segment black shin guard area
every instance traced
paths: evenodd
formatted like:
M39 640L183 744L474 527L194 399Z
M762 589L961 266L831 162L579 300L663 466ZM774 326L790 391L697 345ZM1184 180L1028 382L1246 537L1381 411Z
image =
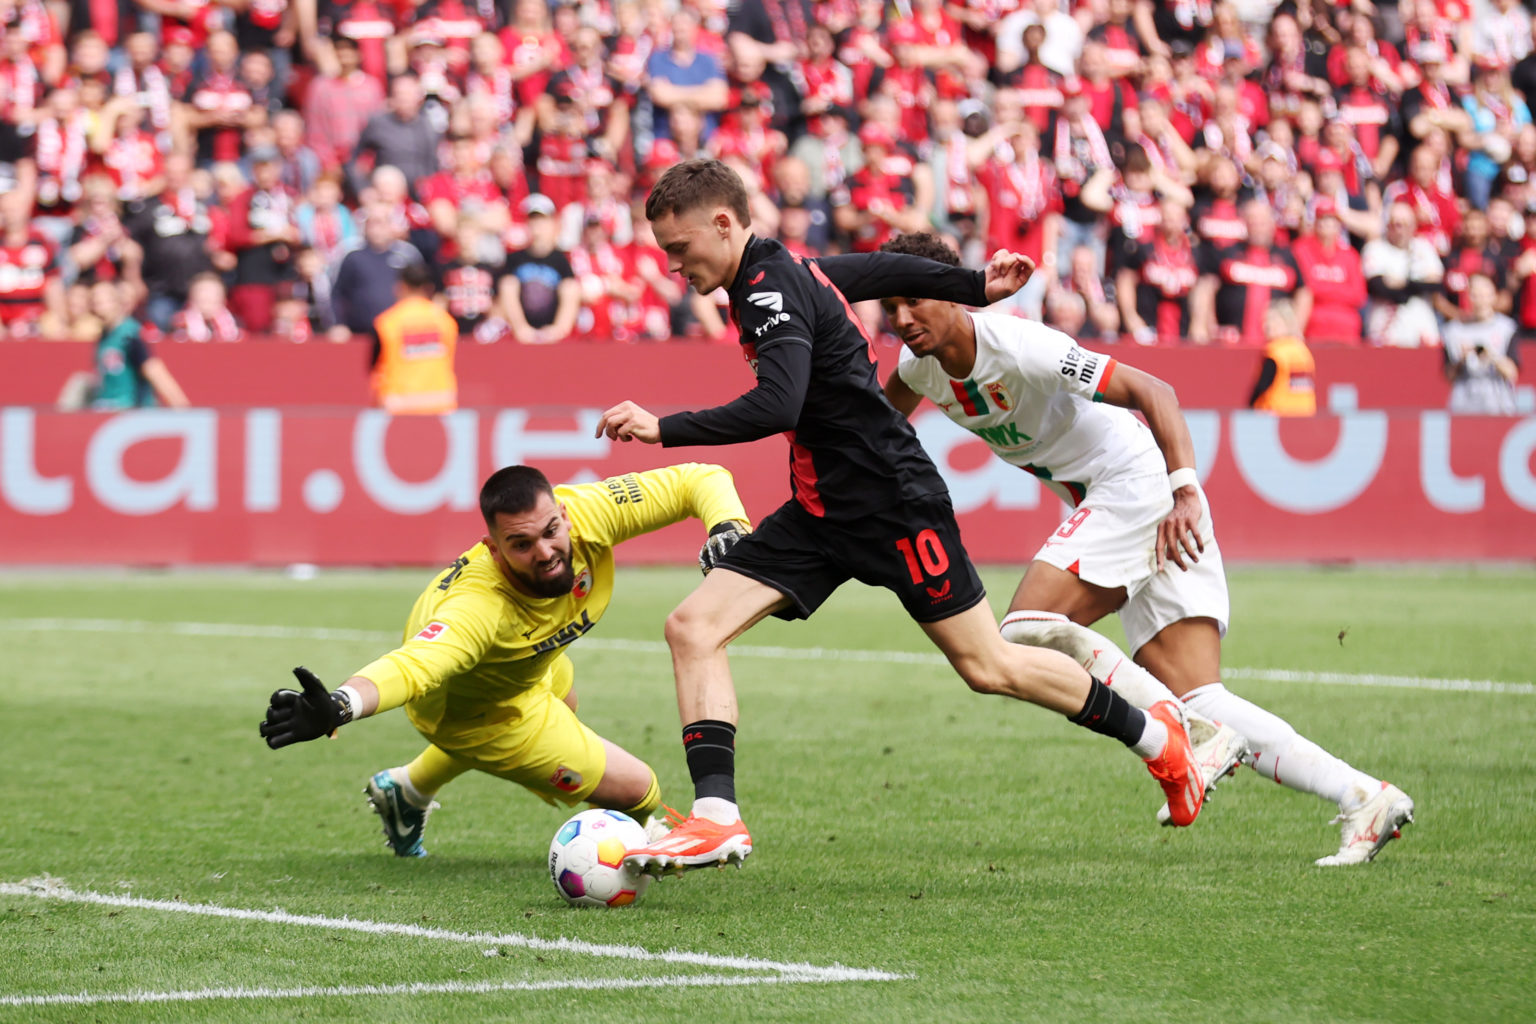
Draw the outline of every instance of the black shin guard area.
M1131 746L1138 742L1145 728L1145 714L1101 682L1091 678L1089 697L1082 710L1070 719L1074 723L1097 733L1116 738L1126 745Z
M691 777L694 783L696 798L719 798L735 803L734 768L734 745L736 728L725 721L703 720L685 726L683 730L684 749Z

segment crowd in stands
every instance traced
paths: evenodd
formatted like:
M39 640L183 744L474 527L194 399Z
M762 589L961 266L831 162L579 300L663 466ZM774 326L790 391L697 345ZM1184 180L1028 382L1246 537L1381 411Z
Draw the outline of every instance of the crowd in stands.
M725 159L747 182L755 230L805 254L874 250L896 232L938 230L976 267L998 247L1026 252L1040 269L1012 306L1089 341L1152 345L1262 344L1269 301L1288 297L1310 342L1422 346L1457 338L1457 359L1509 359L1515 336L1536 331L1536 173L1532 15L1515 0L992 0L458 0L0 0L0 335L95 338L131 309L146 334L212 344L250 337L341 342L370 332L402 266L424 261L467 343L733 336L718 296L692 296L648 235L642 199L659 169L698 154Z

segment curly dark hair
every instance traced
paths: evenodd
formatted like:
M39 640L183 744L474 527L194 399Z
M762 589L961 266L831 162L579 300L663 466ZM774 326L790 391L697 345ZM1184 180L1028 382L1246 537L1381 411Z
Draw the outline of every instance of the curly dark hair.
M898 235L880 246L880 251L918 256L956 267L961 265L960 256L938 235L931 232L922 232Z

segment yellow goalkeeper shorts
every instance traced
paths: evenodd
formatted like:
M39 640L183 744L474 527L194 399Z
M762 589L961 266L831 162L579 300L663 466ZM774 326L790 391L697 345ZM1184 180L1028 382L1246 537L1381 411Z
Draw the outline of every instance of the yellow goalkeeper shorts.
M580 720L564 700L574 684L574 668L567 657L559 657L551 664L547 687L538 685L518 704L519 716L506 721L489 722L482 716L458 719L446 716L433 724L411 719L424 737L465 767L517 783L552 804L560 803L569 806L585 801L600 782L606 767L606 750L600 737Z

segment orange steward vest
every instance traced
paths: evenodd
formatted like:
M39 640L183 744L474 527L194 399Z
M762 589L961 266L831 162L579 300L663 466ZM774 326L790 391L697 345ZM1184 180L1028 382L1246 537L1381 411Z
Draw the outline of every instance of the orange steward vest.
M1316 413L1315 366L1313 357L1306 345L1296 337L1282 337L1270 341L1265 347L1265 356L1276 363L1276 376L1270 386L1254 403L1254 408L1283 416L1310 416Z
M457 404L457 388L453 365L458 329L453 318L426 297L409 295L375 317L374 325L380 344L379 357L372 377L376 404L392 414L437 414L455 411Z

